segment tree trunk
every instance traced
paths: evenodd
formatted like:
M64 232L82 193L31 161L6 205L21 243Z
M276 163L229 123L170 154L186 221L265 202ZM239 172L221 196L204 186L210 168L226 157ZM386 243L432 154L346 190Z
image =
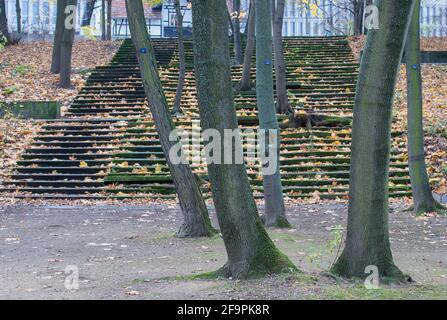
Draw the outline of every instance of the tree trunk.
M20 0L16 0L15 7L16 11L16 15L17 31L20 34L22 31L22 24L21 11Z
M276 7L272 7L273 25L273 34L275 66L276 88L276 93L277 97L276 106L278 112L282 114L289 112L289 104L287 92L286 66L285 62L284 53L282 32L284 12L285 8L285 0L272 0L272 6L274 6L276 1Z
M56 24L55 28L53 44L52 57L51 72L56 74L60 73L61 53L61 46L62 36L64 32L65 15L64 11L67 4L67 0L57 0Z
M265 206L265 210L264 221L266 226L288 227L290 226L285 215L285 210L282 186L280 172L280 142L279 129L274 101L272 59L272 49L271 0L258 0L256 6L256 85L257 101L260 129L266 130L267 141L274 146L274 150L277 160L275 174L264 174L263 179ZM271 152L267 146L265 152Z
M232 17L234 36L234 47L235 63L240 66L243 62L242 44L240 28L240 11L241 5L240 0L233 0L233 8Z
M204 201L198 184L189 165L181 163L177 165L173 164L170 155L170 151L179 141L170 141L169 137L175 126L170 116L167 102L158 73L153 47L147 29L143 8L142 0L126 0L126 5L132 39L136 49L145 91L153 118L159 137L162 148L167 160L171 175L177 191L181 209L184 215L184 223L176 235L180 237L193 237L210 236L216 233L211 224L206 205Z
M247 39L248 31L248 27L250 23L250 14L249 12L251 7L251 3L249 0L249 7L247 8L248 12L247 20L246 22L246 26L244 30L244 32L242 32L242 39ZM242 8L241 10L243 10Z
M107 40L112 40L112 0L107 0Z
M81 26L83 27L86 26L90 26L91 20L94 10L96 2L96 0L87 0L85 8L83 15Z
M354 23L354 35L358 36L363 34L363 26L364 6L364 1L366 0L353 0Z
M178 45L179 67L179 75L176 92L174 103L173 114L181 114L181 101L185 79L186 73L186 65L185 56L184 41L183 20L183 16L180 5L180 0L174 0L174 4L176 12L177 20L177 27Z
M228 256L228 262L218 273L228 277L241 278L253 277L295 269L290 260L279 251L269 237L261 222L250 186L245 166L241 164L228 164L208 163L208 170L215 208ZM225 1L217 0L192 0L192 4L195 65L199 108L203 129L214 129L220 133L220 138L224 137L224 129L234 130L238 128L233 96L231 77L227 18L225 11ZM241 154L241 150L233 145L232 150L233 159ZM218 151L223 155L223 147L221 142Z
M421 69L420 46L420 0L415 0L416 3L407 40L405 54L406 58L407 88L408 124L408 143L409 165L414 205L414 211L418 214L429 212L435 212L443 207L434 199L430 185L425 162L424 138L423 121L423 105L422 82Z
M251 77L252 61L254 51L255 43L255 2L251 0L250 4L248 21L247 32L247 42L244 57L243 71L241 81L239 87L242 91L246 90L250 90L252 87Z
M396 80L400 67L403 49L405 42L414 1L404 0L387 1L377 0L380 14L380 30L370 30L362 59L356 94L353 123L350 180L348 221L346 245L342 254L332 269L333 272L347 277L365 277L365 267L373 265L377 267L381 277L393 278L397 280L409 280L394 264L389 239L388 213L389 209L388 205L389 189L388 185L393 96Z
M101 0L101 40L105 41L107 37L106 34L106 0Z
M71 72L72 50L74 40L76 23L76 16L77 0L66 0L66 6L64 6L65 14L64 12L63 33L61 38L60 57L60 87L65 88L71 88ZM72 14L72 21L68 16ZM70 8L75 9L74 14Z
M230 27L231 32L231 36L234 37L235 32L234 31L234 27L231 15L229 11L228 10L227 8L227 17L228 23Z
M11 37L9 32L7 19L6 12L6 5L5 0L0 0L0 34L1 34L6 38L7 42L10 42L11 41Z

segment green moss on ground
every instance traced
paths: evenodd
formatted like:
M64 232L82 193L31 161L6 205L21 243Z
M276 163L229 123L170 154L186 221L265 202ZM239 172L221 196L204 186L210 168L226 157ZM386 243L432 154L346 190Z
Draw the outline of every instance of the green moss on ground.
M444 300L447 296L447 286L435 285L411 285L399 287L384 287L377 289L366 289L362 284L357 284L351 287L333 286L324 290L323 294L319 298L325 299L342 300L415 300Z

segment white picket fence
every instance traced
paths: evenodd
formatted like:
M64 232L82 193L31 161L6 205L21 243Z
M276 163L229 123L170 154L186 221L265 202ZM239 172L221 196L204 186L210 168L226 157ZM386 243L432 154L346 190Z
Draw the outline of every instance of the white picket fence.
M447 36L447 1L440 1L433 1L430 3L426 3L422 5L421 12L421 31L423 36L428 37L438 37Z
M56 0L20 0L21 11L22 31L29 35L34 34L39 40L39 36L44 40L46 35L52 35L54 32L56 21ZM6 8L8 23L10 30L17 31L16 4L16 0L6 0ZM76 25L76 29L79 33L82 18L82 14L78 14L84 12L86 0L79 0L77 6ZM100 10L95 10L91 22L99 31L100 27Z
M284 36L317 36L340 35L353 35L353 16L349 11L339 6L338 2L331 0L311 0L307 1L299 0L288 0L286 6L283 28L283 32ZM422 1L421 10L421 28L422 36L427 37L438 37L447 36L447 0L440 0L428 1ZM310 9L311 5L315 8L313 13Z

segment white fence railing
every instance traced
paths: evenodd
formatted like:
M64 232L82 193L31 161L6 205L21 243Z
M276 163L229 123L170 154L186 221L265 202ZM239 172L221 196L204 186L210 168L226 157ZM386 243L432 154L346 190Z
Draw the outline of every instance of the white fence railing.
M424 37L438 37L447 36L447 3L444 1L439 1L428 4L423 4L421 8L421 32Z
M310 0L306 1L300 0L288 0L286 7L283 26L283 32L284 36L308 36L349 35L353 35L353 14L338 3L343 1L325 0ZM443 37L447 36L447 0L439 0L435 1L423 1L421 8L421 32L423 37Z

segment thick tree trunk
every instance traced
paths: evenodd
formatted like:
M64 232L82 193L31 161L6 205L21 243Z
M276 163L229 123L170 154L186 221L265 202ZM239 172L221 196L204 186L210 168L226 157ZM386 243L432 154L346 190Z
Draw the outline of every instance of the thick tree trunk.
M177 20L177 27L178 45L179 67L179 75L173 109L173 114L181 114L181 100L185 81L186 71L185 51L184 46L184 39L183 20L183 16L180 5L180 0L174 0L174 4L176 12Z
M60 57L60 87L65 88L71 88L71 72L72 50L75 35L76 17L77 0L67 0L66 4L64 16L64 26L63 33L61 38ZM72 20L67 17L72 13ZM76 11L74 12L69 10L70 7Z
M101 40L105 41L107 38L106 31L107 33L106 26L107 21L106 14L106 0L101 0Z
M55 29L53 44L52 57L51 72L56 74L60 73L61 53L61 46L62 36L64 32L65 15L64 11L67 4L67 0L57 0L56 24Z
M233 0L233 8L232 17L234 36L234 51L235 59L234 57L235 63L240 66L243 62L242 42L240 28L240 13L241 5L240 0Z
M0 0L0 33L6 38L7 42L11 42L11 38L8 27L8 23L6 13L6 5L5 0Z
M286 63L285 65L282 31L283 21L285 6L285 0L272 0L272 6L274 6L276 1L276 6L272 7L273 25L273 34L275 66L276 88L276 93L277 97L276 106L278 112L282 114L289 112L289 104L287 90Z
M414 0L397 0L393 1L379 0L378 4L380 17L380 30L370 30L361 64L355 102L353 124L350 181L348 223L346 244L342 254L333 268L332 272L348 277L365 277L365 267L372 265L378 268L379 276L391 278L398 280L409 280L394 264L389 239L388 213L389 209L388 205L389 189L388 185L393 96L396 80L400 66Z
M288 258L279 251L269 237L261 222L250 186L245 166L241 164L226 164L208 163L208 169L215 208L228 256L228 262L219 272L224 275L239 278L254 277L271 273L283 272L295 268ZM238 126L234 104L231 78L228 30L225 13L225 2L220 0L192 0L195 65L199 108L203 129L216 129L223 138L225 129L236 130ZM232 152L233 159L242 152L233 145ZM216 149L223 155L223 143Z
M107 40L112 40L112 0L107 0L107 31Z
M274 174L263 175L263 179L265 206L264 223L268 226L286 227L290 226L285 215L285 209L280 172L280 142L279 129L274 101L272 59L272 49L271 0L258 0L256 4L256 85L257 101L260 129L266 130L267 141L274 146L274 151L266 147L266 152L276 152L276 169Z
M20 34L22 31L22 24L21 11L20 0L16 0L15 6L16 12L16 16L17 32Z
M216 233L211 224L206 205L204 201L198 184L189 165L181 163L177 165L172 163L170 156L170 151L179 141L170 141L169 137L175 126L170 116L168 106L158 73L153 47L148 33L143 10L142 0L126 0L126 6L128 14L129 25L133 42L136 48L142 78L147 97L150 102L150 108L164 154L165 154L172 178L177 191L181 209L184 215L184 223L176 235L180 237L193 237L210 236Z
M96 0L87 0L84 11L81 25L82 27L86 26L90 26L91 20L94 10L96 2Z
M414 211L418 214L437 211L443 207L434 199L430 185L425 162L424 138L423 121L423 105L422 82L421 69L420 46L420 0L415 0L416 3L407 40L405 54L407 60L406 64L407 82L408 129L408 143L409 163L412 191L414 203Z
M251 0L250 4L248 22L247 29L247 42L244 56L244 60L242 77L240 82L239 89L243 91L250 90L252 87L251 74L252 64L252 60L254 52L255 42L255 2Z

